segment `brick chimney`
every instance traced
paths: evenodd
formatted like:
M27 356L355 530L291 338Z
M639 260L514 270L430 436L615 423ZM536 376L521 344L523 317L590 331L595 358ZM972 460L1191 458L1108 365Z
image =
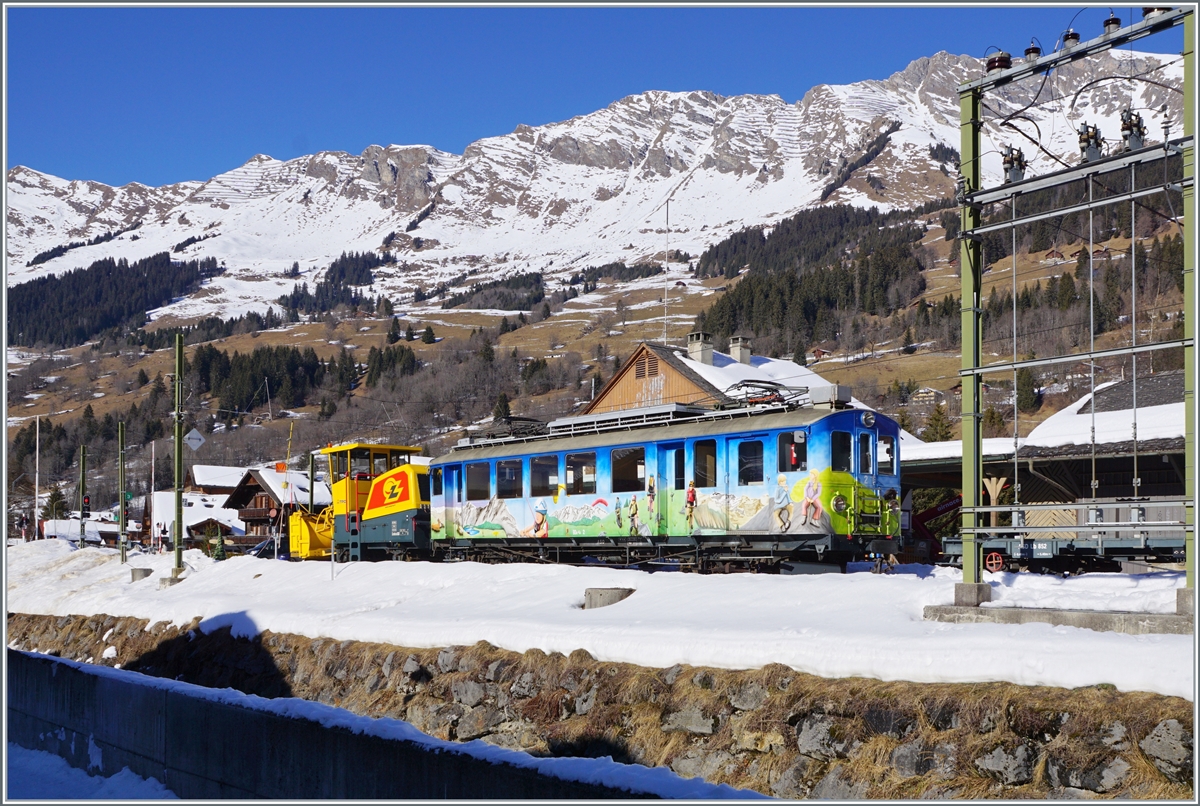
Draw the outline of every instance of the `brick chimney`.
M730 355L737 361L742 364L748 365L751 363L752 351L749 337L735 336L730 338Z
M688 357L692 360L711 366L713 362L713 347L711 334L701 331L694 331L688 334Z

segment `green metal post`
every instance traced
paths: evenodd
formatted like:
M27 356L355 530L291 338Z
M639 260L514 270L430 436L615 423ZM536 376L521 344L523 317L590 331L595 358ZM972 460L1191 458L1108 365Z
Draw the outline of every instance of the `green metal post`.
M309 504L308 509L310 514L314 513L315 501L315 475L314 470L315 456L311 450L309 456L308 477L309 475Z
M84 505L84 499L86 495L86 446L80 445L80 477L79 484L78 501L80 509L80 540L79 547L83 548L85 544L85 518L83 513Z
M964 530L977 526L979 521L977 514L966 509L979 506L982 481L981 446L979 422L981 380L978 374L970 374L962 377L962 501L964 509L961 524ZM980 242L963 236L960 248L961 298L961 356L963 370L973 370L981 365L980 295L982 270ZM961 171L964 192L969 194L981 188L980 153L980 90L972 89L960 95ZM977 584L981 582L976 534L963 531L963 584ZM968 231L980 226L980 211L964 202L960 210L962 231Z
M1194 507L1187 509L1187 524L1195 528L1195 505L1200 502L1200 492L1197 488L1196 459L1196 405L1197 351L1194 346L1184 347L1186 437L1185 446L1186 484ZM1185 231L1183 257L1184 295L1185 300L1184 337L1192 341L1196 336L1196 316L1200 306L1197 301L1197 286L1195 274L1196 231L1193 225L1196 211L1194 187L1186 185L1183 191L1183 227ZM1184 46L1183 129L1186 136L1195 136L1195 72L1194 53L1196 41L1195 17L1194 13L1184 19ZM1195 591L1195 534L1189 531L1185 537L1186 587ZM1195 148L1189 145L1183 152L1183 176L1186 180L1195 176Z
M120 560L123 565L127 562L127 520L125 514L126 508L125 445L124 422L118 422L118 500L119 536Z
M174 550L175 558L172 576L177 579L183 570L182 556L183 550L183 505L182 498L184 478L183 465L183 384L184 350L182 333L177 333L175 343L175 411L174 434L175 524L174 532L175 542Z

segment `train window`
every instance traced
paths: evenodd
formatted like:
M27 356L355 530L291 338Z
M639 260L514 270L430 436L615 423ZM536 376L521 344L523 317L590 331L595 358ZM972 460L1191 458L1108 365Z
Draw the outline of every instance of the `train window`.
M684 452L681 448L673 451L674 457L674 489L678 490L682 490L686 487L685 474L685 456Z
M372 457L373 473L376 475L380 475L388 470L388 455L384 452L373 452Z
M805 432L801 431L780 433L778 440L778 472L807 471L807 445Z
M430 479L428 474L418 473L417 476L419 495L422 503L429 503L431 498L430 493Z
M370 450L365 448L359 448L350 450L350 472L352 476L367 476L371 475Z
M763 444L760 440L740 442L738 446L738 486L763 485L764 475L764 459Z
M465 466L466 486L466 500L487 500L490 496L490 471L489 464L485 462L468 464Z
M716 460L716 440L699 440L693 444L693 465L695 486L698 488L715 487L717 483Z
M632 448L616 449L611 452L612 486L612 492L635 492L642 491L645 487L645 449L642 447Z
M594 494L596 490L596 455L593 451L588 453L566 454L566 486L568 494Z
M443 495L442 476L442 469L440 468L434 468L430 471L430 475L432 478L432 494L439 496Z
M523 497L522 459L499 460L496 467L497 477L497 498L507 499Z
M873 434L868 432L861 432L859 435L859 442L858 465L860 473L869 475L874 473L873 456Z
M896 473L895 464L895 442L893 437L889 436L880 436L879 440L878 461L878 473L882 475L893 475Z
M832 431L830 435L831 457L831 470L839 472L852 472L852 438L849 432Z
M558 479L558 468L559 460L557 455L530 457L530 479L531 495L537 497L557 495Z
M333 482L345 478L347 472L347 453L343 451L329 454L330 464L330 472Z

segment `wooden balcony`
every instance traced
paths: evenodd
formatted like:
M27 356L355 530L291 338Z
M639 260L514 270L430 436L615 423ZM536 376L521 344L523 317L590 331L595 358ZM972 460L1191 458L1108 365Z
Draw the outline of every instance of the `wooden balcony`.
M244 522L257 521L265 521L270 519L270 508L247 508L238 510L238 518Z

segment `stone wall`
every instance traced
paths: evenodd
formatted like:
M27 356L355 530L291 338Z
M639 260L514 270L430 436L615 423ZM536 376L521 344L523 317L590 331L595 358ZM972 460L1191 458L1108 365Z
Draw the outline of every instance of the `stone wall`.
M580 649L568 656L531 650L521 655L486 645L424 649L266 633L252 639L233 639L227 629L204 635L191 624L181 629L104 616L60 618L9 614L9 641L16 647L268 696L296 696L333 704L363 715L401 717L431 735L450 740L476 739L541 755L612 757L619 761L669 767L679 773L787 798L1037 798L1080 797L1192 799L1192 705L1183 699L1097 686L1071 690L1005 684L921 684L860 679L825 680L775 665L745 672L682 666L662 670L598 661Z

